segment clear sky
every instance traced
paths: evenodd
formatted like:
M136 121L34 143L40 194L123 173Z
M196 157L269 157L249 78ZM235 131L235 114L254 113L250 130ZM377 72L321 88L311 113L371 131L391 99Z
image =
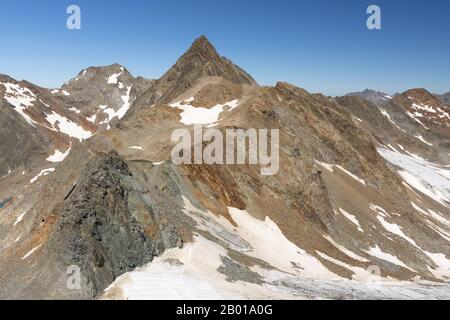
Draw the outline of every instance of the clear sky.
M392 93L415 87L424 87L433 92L440 93L450 91L450 0L309 0L108 0L21 0L9 1L1 0L0 5L0 73L7 74L17 79L25 79L44 87L58 87L86 67L119 63L128 68L135 76L139 75L149 78L158 78L165 72L199 35L205 34L221 53L249 72L261 84L273 85L278 80L287 81L311 91L334 95L370 88ZM366 28L366 9L371 4L380 5L382 12L382 30L371 31ZM82 30L68 30L66 8L71 4L79 5L82 13Z

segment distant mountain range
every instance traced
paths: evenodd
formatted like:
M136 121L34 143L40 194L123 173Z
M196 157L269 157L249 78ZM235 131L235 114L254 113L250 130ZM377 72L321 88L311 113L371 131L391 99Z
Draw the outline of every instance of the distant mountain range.
M449 94L437 97L424 89L412 89L394 96L371 90L334 98L312 93L282 81L273 86L261 86L245 71L219 54L206 37L201 36L160 79L151 80L133 76L121 65L87 68L59 89L48 89L1 75L0 83L0 298L43 299L171 299L287 299L314 298L337 299L450 298L450 115ZM261 176L261 165L246 164L232 165L209 164L177 165L171 161L173 131L182 128L193 134L196 123L223 135L230 129L279 129L279 171L276 175ZM207 147L203 140L191 149Z

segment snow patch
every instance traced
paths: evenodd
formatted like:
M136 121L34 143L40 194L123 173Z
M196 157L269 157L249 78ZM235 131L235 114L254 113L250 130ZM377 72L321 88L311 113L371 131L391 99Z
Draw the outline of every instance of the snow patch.
M45 176L49 174L54 171L55 171L55 168L48 168L43 170L37 175L30 180L30 183L33 183L37 181L40 177Z
M68 149L64 153L58 150L55 150L54 154L49 156L46 160L46 161L55 163L62 162L69 154L71 150L71 144Z
M434 145L430 143L425 140L422 135L416 135L418 136L413 136L418 139L424 143L430 146L432 146Z
M394 125L395 127L403 132L407 132L405 130L401 128L398 124L391 119L391 117L385 109L381 108L379 108L380 112L388 119L390 123Z
M401 227L396 224L387 222L382 216L377 216L377 218L384 228L391 233L401 237L410 243L414 246L420 249L420 248L416 243L414 240L409 237L402 231Z
M110 84L117 84L118 82L118 77L122 75L124 71L124 69L125 68L121 67L121 72L117 73L114 74L106 78L107 79L107 83Z
M224 107L229 107L229 112L236 108L239 104L239 101L236 99L231 101L224 104L219 104L209 109L201 107L195 107L189 104L190 102L194 101L194 96L186 100L171 104L170 107L175 108L182 110L181 115L180 113L181 118L180 122L186 125L200 124L207 125L212 125L216 123L219 119L220 114L224 111Z
M123 118L128 111L130 107L131 102L130 101L130 95L132 87L133 86L129 86L125 95L121 96L123 103L122 107L118 110L116 111L113 109L105 105L100 105L99 108L105 113L108 115L108 119L107 119L100 124L109 124L109 123L113 118L117 117L119 120Z
M95 124L95 122L97 117L97 113L94 113L91 117L87 117L86 120L90 122Z
M315 160L315 163L319 164L321 166L327 170L331 172L334 172L334 168L333 170L334 165L332 164L330 164L318 161L319 160Z
M73 122L65 117L62 116L53 111L51 114L46 114L46 119L53 127L57 131L59 131L71 137L76 138L82 141L91 137L92 136L92 132L86 130L82 127Z
M144 148L140 146L132 146L130 147L129 148L129 149L142 150L144 150Z
M38 99L33 92L27 88L21 88L18 84L10 83L2 83L5 88L4 99L13 106L15 111L19 113L24 119L26 122L34 127L37 122L32 119L25 111L26 110L34 105L34 102Z
M359 231L362 232L363 232L363 229L362 229L360 224L356 217L356 216L353 215L344 210L345 209L339 208L340 211L344 216L346 218L351 222L357 226Z
M12 225L15 226L21 222L22 222L22 221L24 217L27 213L28 212L23 212L22 214L18 216L14 224Z
M70 107L72 108L69 108L69 111L75 112L75 113L79 114L82 112L80 110L74 107Z
M42 245L42 244L40 245L35 247L27 253L22 257L22 260L25 260L26 259L38 250Z
M339 244L330 237L331 236L326 235L323 237L339 250L349 257L355 260L363 262L369 262L369 260L358 255L352 251L351 251L344 246Z
M357 181L365 186L366 186L366 185L365 181L352 173L347 170L341 166L340 165L336 165L337 169L338 168L351 177Z

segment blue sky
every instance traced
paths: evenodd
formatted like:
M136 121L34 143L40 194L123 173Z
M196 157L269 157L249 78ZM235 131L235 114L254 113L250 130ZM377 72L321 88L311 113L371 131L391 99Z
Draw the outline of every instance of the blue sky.
M271 85L280 80L287 81L311 91L334 95L371 88L393 93L415 87L424 87L436 93L450 92L450 1L444 0L317 0L313 1L291 0L107 0L16 0L0 2L0 73L7 74L17 79L25 79L44 87L58 87L87 66L106 65L117 62L128 68L133 74L151 78L159 78L190 45L197 36L205 34L221 53L249 72L261 84ZM380 5L382 12L382 30L371 31L366 28L366 9L371 4ZM82 13L82 30L68 30L66 26L66 7L71 4L80 5Z

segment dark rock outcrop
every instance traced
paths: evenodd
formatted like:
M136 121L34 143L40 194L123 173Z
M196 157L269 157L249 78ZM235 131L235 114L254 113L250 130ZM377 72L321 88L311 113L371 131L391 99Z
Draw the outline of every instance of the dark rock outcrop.
M126 163L114 151L107 154L101 153L89 162L75 188L65 201L61 215L52 238L49 243L49 248L57 253L57 262L67 267L75 264L81 269L83 286L83 290L87 296L95 296L103 291L115 278L148 262L167 248L176 246L180 244L179 238L173 228L162 228L161 224L153 224L155 232L150 235L138 221L131 208L142 207L143 214L152 215L151 209L146 206L145 202L139 203L130 202L138 202L139 197L131 196L136 190L132 175ZM151 217L150 221L155 221L155 217Z

